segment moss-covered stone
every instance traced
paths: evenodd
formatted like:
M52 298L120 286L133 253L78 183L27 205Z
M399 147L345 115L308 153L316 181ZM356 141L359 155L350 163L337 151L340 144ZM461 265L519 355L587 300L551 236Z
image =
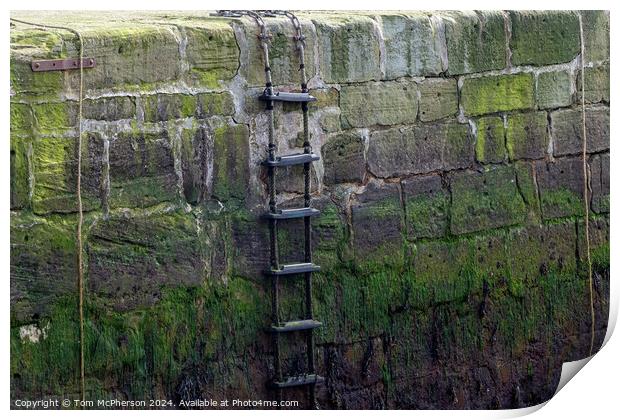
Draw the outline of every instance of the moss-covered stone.
M360 85L342 86L340 93L340 103L342 124L344 128L359 127L367 127L377 125L385 125L408 124L414 123L417 117L418 107L418 95L416 83L381 82Z
M317 31L318 41L320 73L324 81L328 83L355 82L361 82L380 79L381 75L380 66L380 55L379 42L376 36L373 20L364 16L344 15L335 16L333 17L323 17L319 19L312 19Z
M87 119L107 121L113 121L125 119L133 119L136 115L136 107L135 98L130 96L117 96L113 97L106 97L95 99L88 99L83 102L83 116Z
M610 13L606 10L583 10L579 12L582 17L584 36L585 62L595 62L609 60L610 54L610 37L609 33L610 27Z
M584 77L585 95L585 101L588 103L593 103L604 102L609 103L610 97L610 81L609 68L608 64L603 66L593 67L589 67L585 69ZM581 100L582 89L581 78L581 72L579 72L577 76L577 95L580 102Z
M11 135L20 135L25 136L32 135L34 127L34 118L31 106L23 103L11 102L10 107L10 127Z
M256 384L246 376L237 374L238 364L247 364L252 359L244 352L257 341L268 317L268 301L261 289L242 279L236 278L225 284L213 284L201 287L168 289L163 292L160 302L147 310L136 310L123 314L109 311L96 300L89 300L86 308L85 339L85 362L89 367L87 377L87 398L119 396L113 389L123 386L125 398L140 400L151 398L175 399L192 397L194 380L207 374L213 385L246 389L248 393L260 392L268 374L267 360L260 369L262 373ZM19 328L12 329L11 350L22 357L13 359L11 370L16 373L14 386L36 395L66 394L79 387L76 369L79 358L78 333L78 325L75 309L77 302L71 297L58 302L49 318L42 319L38 325L45 330L45 338L36 343L20 339ZM202 371L205 361L208 374ZM223 358L227 361L223 363L215 361Z
M362 182L365 174L365 161L364 152L365 146L363 137L358 132L342 132L329 137L321 149L325 171L324 180L326 184L336 184L346 182Z
M426 238L441 237L446 233L448 222L449 192L443 187L441 177L436 175L411 178L401 181L401 187L403 192L403 196L405 213L405 221L407 232L407 237L411 240Z
M84 85L86 89L127 88L138 87L143 84L149 84L176 80L181 74L179 66L180 58L179 45L171 31L163 26L128 25L94 28L82 32L84 43L84 55L96 59L96 67L85 70ZM74 72L68 75L68 85L73 86L79 86L79 72ZM76 54L78 47L76 42L71 47L71 55Z
M11 39L10 76L11 90L18 94L42 98L57 98L64 87L65 78L63 72L33 72L31 68L32 58L46 59L61 58L66 54L63 47L63 39L74 36L64 31L49 31L22 25L11 30Z
M547 112L534 112L532 113L524 113L510 114L507 116L506 139L506 147L510 160L523 159L539 159L545 156L549 145L547 125Z
M569 62L575 58L580 50L579 20L577 12L555 11L511 11L510 16L512 28L512 35L510 39L511 58L513 65L544 65Z
M209 134L207 128L200 126L187 129L182 129L180 133L180 157L183 185L183 190L186 201L193 204L197 204L205 198L207 182L206 173L209 162L208 157L208 150L211 145L209 141Z
M592 156L589 163L590 169L590 179L592 195L591 200L591 207L594 212L599 213L608 213L610 209L610 159L609 154L601 154Z
M192 95L180 94L157 94L142 97L141 99L144 117L144 122L153 122L166 121L173 119L187 118L195 115L197 111L197 97Z
M42 316L49 314L50 307L60 296L75 291L76 267L76 217L52 215L43 218L27 213L12 213L10 242L11 246L11 313L12 323L27 323Z
M32 193L32 209L36 214L65 213L76 212L78 208L76 192L77 184L77 139L69 137L42 137L36 139L33 143L31 178L33 186ZM82 144L82 204L85 211L92 210L100 207L101 162L99 158L103 145L99 138L90 138L85 135Z
M455 116L458 111L458 93L456 80L452 79L426 79L418 85L420 93L419 115L421 121L431 121L447 117Z
M220 201L224 201L233 199L242 200L245 198L249 180L250 173L249 164L249 131L247 126L242 124L235 125L226 125L215 128L214 133L214 150L212 195Z
M379 260L384 258L397 260L399 255L402 255L404 249L403 242L404 233L403 226L403 209L400 196L400 189L398 184L381 184L377 182L370 182L363 193L356 195L356 201L351 208L351 215L353 246L353 250L358 261L362 261L370 255Z
M231 25L226 22L213 19L204 27L184 25L180 26L187 39L186 55L189 65L190 78L194 83L211 88L216 88L224 81L231 80L235 75L240 67L240 51Z
M321 110L331 107L339 107L340 93L338 89L334 88L322 88L318 89L309 89L309 94L316 98L316 102L313 103L314 106L310 108L310 112Z
M446 53L445 39L442 34L439 18L420 13L396 14L383 13L377 18L380 23L385 44L386 58L385 72L388 79L393 79L406 76L425 76L438 75L446 69L446 64L444 57Z
M453 75L471 73L505 68L507 63L506 50L506 33L503 13L496 11L485 11L483 12L455 12L442 15L442 19L445 25L448 60L448 73Z
M526 206L528 214L528 221L531 223L537 223L541 221L540 208L540 203L535 176L535 162L520 161L514 163L514 166L517 179L517 186Z
M235 108L233 96L230 92L211 92L207 93L202 93L197 95L198 99L198 107L196 114L199 118L203 118L211 116L232 116L235 112Z
M582 163L579 158L566 158L562 159L558 159L553 162L536 162L536 173L540 196L542 213L544 220L560 217L578 215L582 215L584 211L583 198L583 172Z
M521 109L528 109L534 107L534 82L533 75L528 73L495 76L489 76L464 79L461 91L461 101L465 114L474 116L479 115L498 112Z
M537 76L536 91L536 102L539 109L550 108L556 108L568 106L573 102L572 88L573 84L572 76L569 71L561 70L541 73Z
M29 207L30 197L30 160L32 152L32 142L28 139L15 136L10 136L10 209L17 209Z
M88 243L89 277L89 290L119 311L152 304L160 299L163 286L200 285L205 279L205 239L198 236L199 230L196 218L193 214L173 213L163 213L148 215L135 215L123 214L98 221L92 226Z
M501 117L492 116L488 117L483 117L476 120L476 160L481 163L500 163L504 161L506 153L505 140L505 131L504 122Z
M174 167L174 160L168 132L163 132L151 134L135 130L135 132L121 132L110 141L109 152L109 173L110 183L109 204L111 208L126 207L147 207L165 201L174 201L178 196L177 178Z
M61 135L70 130L77 131L78 115L78 102L67 102L58 103L41 103L33 104L32 107L36 129L40 133Z
M516 176L513 168L509 166L500 166L490 168L481 173L471 172L465 172L455 173L451 180L452 203L451 208L451 233L460 234L522 223L526 216L526 208L523 199L518 190Z

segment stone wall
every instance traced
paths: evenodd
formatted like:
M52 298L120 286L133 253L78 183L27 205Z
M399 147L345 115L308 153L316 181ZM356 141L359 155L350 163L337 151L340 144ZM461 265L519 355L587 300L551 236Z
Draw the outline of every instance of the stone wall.
M553 395L563 361L587 356L590 340L590 313L584 247L581 111L581 63L584 58L590 224L593 249L597 344L601 342L607 323L609 262L609 14L605 12L497 12L299 13L306 39L306 59L310 91L318 99L310 108L311 144L321 160L313 164L313 205L323 212L314 222L315 261L322 266L314 295L317 317L326 324L317 334L319 371L328 379L318 396L322 408L506 408L537 404ZM85 70L84 130L82 179L86 281L86 367L88 395L124 398L271 398L264 385L274 370L270 342L263 328L269 324L269 293L261 270L269 265L267 225L258 218L267 206L266 172L258 165L266 158L267 118L258 97L264 83L256 26L250 19L211 18L207 12L75 13L19 13L13 16L35 22L70 26L83 34L85 55L97 59L96 68ZM11 396L77 395L76 240L76 184L78 72L31 72L32 58L76 57L77 41L72 33L17 25L11 27ZM290 22L283 18L268 18L274 83L282 90L297 90L299 78ZM301 116L296 106L277 106L275 126L280 154L301 150ZM278 171L279 204L284 207L299 204L303 187L300 170ZM300 258L302 228L292 221L281 230L281 254L284 261ZM283 289L284 318L300 314L300 285L293 282ZM287 372L303 371L303 353L291 346L284 364ZM583 22L585 57L581 57L580 16Z

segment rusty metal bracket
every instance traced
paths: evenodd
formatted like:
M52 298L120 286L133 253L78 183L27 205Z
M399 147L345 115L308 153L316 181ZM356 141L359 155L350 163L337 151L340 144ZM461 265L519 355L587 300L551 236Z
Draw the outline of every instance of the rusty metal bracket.
M79 63L79 59L54 59L52 60L33 60L31 64L32 71L37 72L49 71L53 71L72 70L80 68ZM91 58L84 58L82 61L82 68L91 68L95 67L95 59Z

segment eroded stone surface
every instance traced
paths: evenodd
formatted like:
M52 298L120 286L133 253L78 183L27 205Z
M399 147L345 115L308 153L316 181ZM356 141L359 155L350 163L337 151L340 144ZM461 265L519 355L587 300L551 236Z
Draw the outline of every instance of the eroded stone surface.
M526 210L524 201L519 192L514 169L507 166L498 166L482 173L472 172L462 172L455 174L451 181L452 200L451 227L452 233L457 234L482 230L503 226L517 224L524 221Z
M512 64L517 65L544 65L569 62L580 52L579 18L576 12L544 11L511 11L510 16L512 27L512 35L510 41L510 46L512 53Z
M367 127L377 125L390 125L414 123L417 116L418 108L417 87L415 83L399 83L384 82L341 87L340 95L341 119L345 128L356 127Z
M580 109L564 109L556 111L550 113L551 124L551 136L553 143L553 152L555 156L561 156L581 153L583 146L583 139L582 114ZM586 127L587 151L590 153L609 149L610 144L609 123L609 108L605 107L590 107L586 109Z
M464 79L461 91L461 101L465 114L474 116L496 112L523 109L533 108L534 104L534 80L532 74L526 73L521 74L490 76Z

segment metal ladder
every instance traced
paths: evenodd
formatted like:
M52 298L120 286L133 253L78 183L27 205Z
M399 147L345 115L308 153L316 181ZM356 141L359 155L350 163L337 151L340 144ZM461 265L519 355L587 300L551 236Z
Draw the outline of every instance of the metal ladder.
M320 214L319 210L311 207L310 188L310 164L320 159L312 150L309 140L308 119L308 103L317 100L308 92L305 68L304 51L304 38L300 22L293 13L286 11L228 11L228 17L231 13L253 17L260 29L259 38L265 66L265 89L258 99L265 102L269 123L268 159L262 163L268 170L269 211L262 216L269 221L270 249L270 266L264 274L271 279L272 299L272 325L267 329L273 336L274 358L275 370L273 379L267 385L277 391L280 401L283 389L295 387L307 387L309 404L312 409L317 407L315 389L316 385L324 382L324 378L316 373L314 334L313 330L321 326L321 322L314 319L312 300L312 273L319 271L320 267L312 262L312 239L311 218ZM294 38L299 56L301 83L301 92L276 92L273 87L269 59L269 43L271 36L267 31L263 17L270 17L282 14L290 19L295 29ZM292 102L300 104L303 117L303 153L281 156L277 156L274 132L274 102ZM303 165L304 177L304 207L291 209L278 209L276 202L276 169L294 165ZM279 260L278 241L278 221L288 219L303 219L304 227L304 258L302 262L281 264ZM282 277L289 277L303 275L305 282L305 309L304 320L281 321L280 314L279 282ZM284 377L282 370L280 341L282 336L301 331L306 337L307 372L301 375Z

